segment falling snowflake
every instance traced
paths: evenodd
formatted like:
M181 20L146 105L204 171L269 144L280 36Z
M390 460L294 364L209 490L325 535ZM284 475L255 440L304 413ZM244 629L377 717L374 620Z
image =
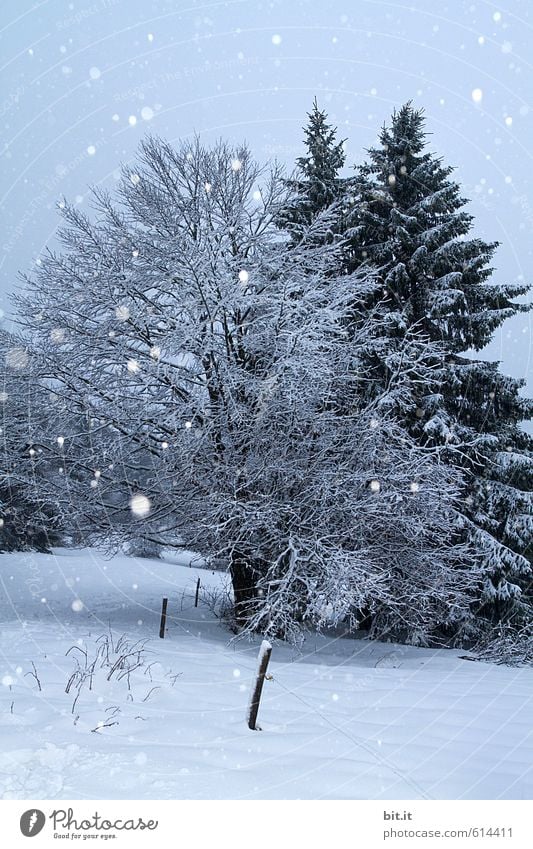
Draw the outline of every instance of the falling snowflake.
M130 500L130 508L132 513L139 518L144 518L150 513L151 507L151 503L148 497L142 494L135 494Z

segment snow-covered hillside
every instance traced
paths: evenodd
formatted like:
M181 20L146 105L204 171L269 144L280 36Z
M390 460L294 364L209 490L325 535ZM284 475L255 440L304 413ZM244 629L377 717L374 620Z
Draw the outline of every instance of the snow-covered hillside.
M434 799L531 798L533 793L532 672L464 661L460 651L434 651L335 637L309 638L301 655L286 646L275 644L259 716L262 731L249 731L244 720L259 642L234 642L205 602L193 607L197 576L209 595L221 589L226 576L190 566L186 556L175 562L116 557L109 559L94 551L57 550L54 555L22 554L0 556L0 605L1 637L0 790L3 798L48 798L263 799L267 798ZM168 632L164 641L158 638L161 597L169 596Z

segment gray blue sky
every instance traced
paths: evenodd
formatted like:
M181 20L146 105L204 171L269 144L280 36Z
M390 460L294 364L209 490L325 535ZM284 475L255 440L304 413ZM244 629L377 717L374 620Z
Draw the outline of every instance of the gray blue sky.
M476 219L476 233L502 243L495 260L494 281L533 280L533 64L533 4L528 0L506 0L501 4L476 0L387 0L295 0L203 2L192 0L4 0L0 11L2 86L0 98L3 224L0 245L0 305L9 321L9 293L16 287L18 270L28 272L45 245L53 245L58 219L55 206L62 195L86 208L88 184L113 187L120 164L132 160L143 133L154 132L174 142L198 131L207 143L222 135L236 142L247 140L258 159L278 158L290 167L302 150L302 127L315 94L347 140L348 163L359 162L393 109L410 98L425 109L433 148L454 165ZM503 371L529 379L529 393L533 392L531 369L531 316L522 314L504 324L483 356L501 360Z

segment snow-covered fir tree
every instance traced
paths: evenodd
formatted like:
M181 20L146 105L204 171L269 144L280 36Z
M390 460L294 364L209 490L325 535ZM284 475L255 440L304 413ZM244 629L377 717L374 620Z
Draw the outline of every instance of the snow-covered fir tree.
M67 203L63 209L62 252L45 255L19 304L27 339L44 379L72 412L84 412L90 419L98 473L84 460L72 488L69 457L63 480L74 500L91 501L108 516L110 532L128 538L134 521L144 537L165 544L183 544L207 556L226 558L233 582L236 627L299 640L305 627L344 623L354 629L370 611L374 635L424 643L466 626L473 578L468 545L458 539L456 500L462 484L461 474L439 462L440 447L422 447L390 416L386 395L401 391L394 375L380 398L358 399L352 391L372 329L364 322L349 328L353 299L366 300L376 287L375 278L364 270L337 274L344 248L325 239L333 220L327 209L301 228L300 239L289 248L275 225L288 198L281 171L260 169L245 148L235 150L222 143L209 150L195 140L176 149L154 138L143 143L138 164L124 171L117 201L102 192L94 193L95 222ZM419 348L412 367L424 369L429 350Z
M296 174L285 182L290 192L287 204L281 209L278 219L279 226L291 233L293 239L297 241L317 216L329 207L343 195L345 180L339 176L346 159L343 140L337 142L337 129L328 123L326 111L320 110L315 97L307 125L304 129L306 153L296 161L297 168ZM332 220L338 230L338 213Z
M368 346L372 380L361 383L362 391L379 394L390 378L389 348L408 333L433 341L442 352L432 365L441 387L418 384L399 408L400 415L421 445L446 445L446 458L466 473L462 508L469 538L473 541L482 564L483 580L475 607L479 614L495 620L531 618L531 568L527 556L532 536L532 477L531 439L520 427L521 420L531 417L533 404L519 394L523 382L501 374L497 364L475 359L470 352L482 350L502 321L529 307L513 300L529 291L524 284L502 285L491 282L491 260L498 245L469 236L473 222L458 184L451 179L453 170L427 148L423 114L409 103L393 114L390 126L382 129L378 146L371 149L355 180L357 199L353 212L348 268L353 269L368 265L376 269L383 288L377 300L373 295L363 308L380 312L387 329L383 341Z
M422 327L416 324L411 327L402 322L400 333L394 330L395 319L384 295L382 279L374 268L373 285L353 294L350 310L345 320L346 342L350 347L354 332L359 338L358 357L351 362L352 379L344 394L344 412L372 404L375 417L393 418L406 443L411 439L405 414L407 410L413 417L422 398L439 392L444 354L441 344L432 341ZM359 199L358 182L355 177L340 178L339 171L344 162L343 149L337 142L335 130L331 129L325 112L319 111L315 101L305 133L306 154L297 161L297 178L289 181L290 198L278 223L291 234L292 244L296 244L303 231L303 224L327 217L328 227L324 234L325 242L336 244L338 261L335 273L349 276L354 267L364 268L366 263L354 262L352 242ZM440 463L441 446L434 444L434 461ZM378 606L373 604L372 609L375 618ZM369 609L366 624L372 621ZM327 289L329 284L326 277L323 282ZM320 190L324 186L330 190Z

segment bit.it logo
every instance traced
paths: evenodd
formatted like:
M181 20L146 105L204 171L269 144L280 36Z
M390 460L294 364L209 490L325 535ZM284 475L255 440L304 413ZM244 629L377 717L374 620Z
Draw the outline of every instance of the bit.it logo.
M44 813L37 809L30 809L23 813L20 819L20 828L23 835L27 837L33 837L40 833L45 824L46 818Z

